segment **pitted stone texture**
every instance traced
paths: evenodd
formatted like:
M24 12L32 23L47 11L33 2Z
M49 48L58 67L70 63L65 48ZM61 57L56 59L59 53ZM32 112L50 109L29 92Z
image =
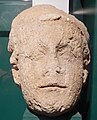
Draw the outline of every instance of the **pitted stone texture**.
M85 82L88 74L87 67L90 61L90 55L87 42L88 42L89 36L86 28L84 24L78 20L73 16L62 11L52 6L48 5L38 5L40 6L35 6L25 10L21 13L13 20L12 27L9 38L8 50L12 53L10 60L10 62L13 66L12 70L14 78L15 83L21 86L22 91L27 104L30 109L35 112L46 115L51 116L56 116L66 112L70 110L76 103L79 97L82 86Z

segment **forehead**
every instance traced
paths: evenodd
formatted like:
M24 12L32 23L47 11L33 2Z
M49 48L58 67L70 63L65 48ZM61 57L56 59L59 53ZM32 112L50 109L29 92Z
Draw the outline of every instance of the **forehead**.
M79 35L78 30L76 26L75 28L73 24L70 25L70 23L64 22L61 21L62 24L59 23L61 22L56 23L58 22L50 21L51 22L46 23L48 22L38 23L34 24L34 22L32 25L30 24L26 26L24 26L24 31L22 28L21 34L22 32L21 37L22 35L21 39L22 43L23 43L21 49L22 47L21 51L23 51L23 47L26 53L27 49L30 50L34 50L38 48L39 47L43 46L43 45L48 47L50 48L54 48L59 45L64 45L69 43L71 47L72 46L73 46L71 38L73 38L73 44L77 39L77 44L80 44L80 39L78 39L78 35L80 38L80 34L79 36L78 33ZM74 45L75 47L75 44Z
M30 29L26 30L26 31L24 35L24 39L22 38L23 43L25 38L26 40L26 45L29 44L30 44L34 47L35 46L43 43L49 46L50 45L56 46L61 40L61 42L64 41L64 42L67 41L68 37L68 30L61 25L57 24L51 24L53 25L47 24L36 24L31 27L26 26Z
M54 45L58 44L61 39L62 41L63 35L63 30L62 26L58 25L54 25L50 26L46 25L41 25L39 26L35 26L33 29L33 33L31 34L33 34L32 38L33 42L32 40L33 44L35 42L37 44L43 43L49 45L53 44Z

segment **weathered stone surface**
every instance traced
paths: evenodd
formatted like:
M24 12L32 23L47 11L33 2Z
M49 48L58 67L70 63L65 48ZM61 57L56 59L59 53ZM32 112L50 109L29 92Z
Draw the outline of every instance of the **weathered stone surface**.
M90 61L90 56L87 41L88 43L89 36L86 28L84 24L75 18L75 17L55 8L55 7L48 5L41 5L39 6L35 6L25 10L16 17L13 21L11 30L9 38L8 50L13 53L11 54L10 62L13 66L12 70L14 78L15 83L21 86L22 91L27 104L30 109L40 114L51 116L56 116L68 111L75 105L79 97L82 86L85 82L88 74L87 67Z

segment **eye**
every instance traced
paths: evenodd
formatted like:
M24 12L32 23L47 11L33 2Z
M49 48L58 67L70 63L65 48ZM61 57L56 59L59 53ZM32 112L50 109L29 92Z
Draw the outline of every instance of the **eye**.
M38 51L40 56L41 55L45 55L46 54L46 50L44 49L40 49Z
M38 48L36 52L35 52L33 57L35 61L43 59L46 55L47 54L47 50L43 47L39 48Z
M68 49L67 44L65 45L61 45L55 48L57 48L57 52L61 57L64 53L68 52Z
M44 57L45 53L42 51L40 51L35 55L36 59L40 59Z

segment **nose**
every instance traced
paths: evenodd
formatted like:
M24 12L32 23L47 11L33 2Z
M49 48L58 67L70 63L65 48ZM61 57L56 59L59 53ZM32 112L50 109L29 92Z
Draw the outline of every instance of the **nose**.
M18 59L16 55L17 54L13 54L15 53L13 52L10 58L10 63L15 70L18 70L17 63L18 63Z
M50 58L48 62L48 71L53 73L57 72L55 73L60 74L61 70L60 64L58 58L53 56L50 56Z
M10 62L12 65L16 65L17 64L17 60L13 52L10 58Z
M56 72L56 73L60 74L61 68L58 66L57 65Z

